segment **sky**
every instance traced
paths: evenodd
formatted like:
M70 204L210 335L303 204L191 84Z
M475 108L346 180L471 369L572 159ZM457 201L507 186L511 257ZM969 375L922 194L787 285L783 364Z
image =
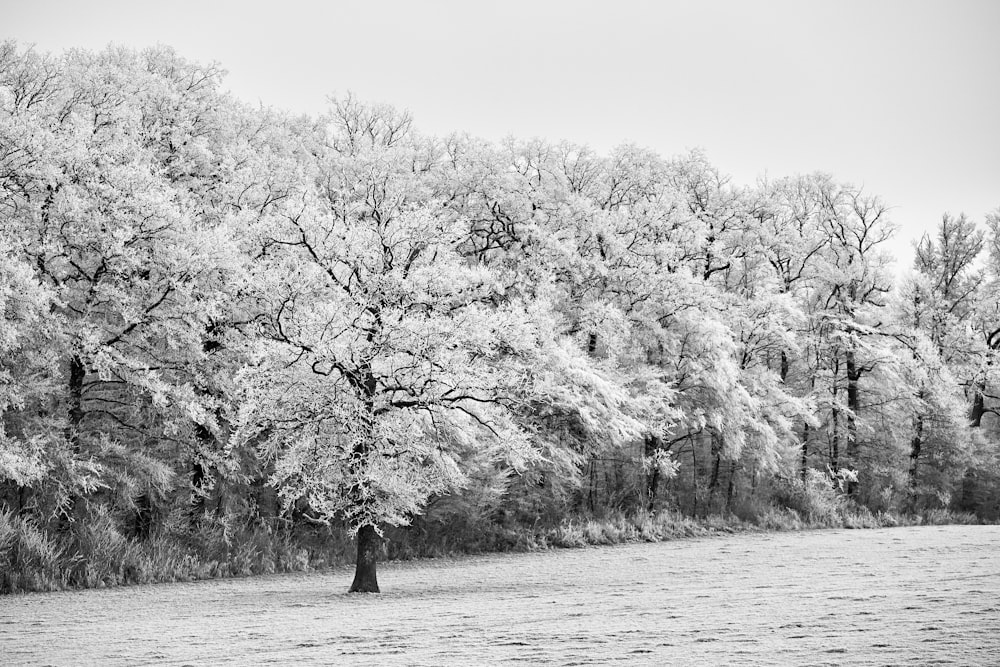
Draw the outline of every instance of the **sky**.
M511 0L491 3L453 0L344 2L192 0L0 0L0 35L53 53L74 47L99 49L111 43L139 48L166 43L191 60L220 63L229 73L225 84L238 98L297 112L322 113L330 95L352 92L362 99L409 109L421 131L438 135L460 130L495 141L507 136L574 141L602 152L629 141L669 157L698 147L738 184L820 170L862 187L889 203L899 233L890 250L902 259L896 270L909 267L912 241L936 226L944 212L964 212L980 223L1000 202L1000 0L838 0L573 1Z

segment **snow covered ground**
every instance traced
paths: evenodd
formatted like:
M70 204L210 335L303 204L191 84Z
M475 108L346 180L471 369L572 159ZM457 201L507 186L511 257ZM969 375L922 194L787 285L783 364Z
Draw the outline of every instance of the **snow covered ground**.
M869 530L737 535L648 544L380 565L381 595L349 596L350 571L0 597L0 664L330 664L475 664L509 662L563 664L794 664L798 665L911 664L1000 665L1000 526L949 526Z

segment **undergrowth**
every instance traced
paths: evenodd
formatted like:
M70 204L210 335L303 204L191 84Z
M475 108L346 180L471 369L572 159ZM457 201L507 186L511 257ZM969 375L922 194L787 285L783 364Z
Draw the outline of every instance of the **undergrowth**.
M195 525L180 519L167 522L165 529L142 540L121 534L110 517L99 513L83 525L75 524L57 532L10 512L0 512L0 592L4 593L180 581L325 569L354 562L354 546L343 527L293 525L237 527L209 517ZM817 497L791 489L781 502L753 508L742 507L740 512L694 518L673 509L654 512L607 512L599 516L579 515L546 525L539 522L418 518L411 526L385 529L381 559L395 560L444 557L479 553L536 551L548 549L659 541L736 532L781 531L836 527L865 528L926 524L977 523L976 516L937 509L918 515L877 514L839 498Z
M342 531L298 527L278 530L265 526L235 528L210 520L186 529L175 526L141 540L123 535L108 517L99 515L82 525L74 524L61 531L47 531L34 522L9 512L0 512L0 593L60 590L70 588L99 588L118 585L168 582L322 569L348 562L353 556L353 545Z

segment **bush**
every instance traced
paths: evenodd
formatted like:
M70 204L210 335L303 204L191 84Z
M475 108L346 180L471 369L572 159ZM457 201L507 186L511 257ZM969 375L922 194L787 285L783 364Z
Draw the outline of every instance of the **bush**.
M780 507L794 511L799 522L803 520L810 525L835 526L841 525L846 512L846 501L843 495L835 489L828 475L814 469L809 469L804 480L795 478L789 479L776 479L773 490L773 499ZM774 520L773 515L768 521Z
M29 518L18 516L9 511L0 511L0 592L16 592L36 590L46 591L61 589L64 585L61 566L64 561L64 552L56 539L44 531L39 525Z

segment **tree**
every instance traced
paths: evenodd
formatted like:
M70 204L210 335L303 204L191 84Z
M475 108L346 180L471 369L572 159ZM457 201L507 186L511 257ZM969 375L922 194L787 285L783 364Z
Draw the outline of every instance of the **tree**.
M105 488L129 512L148 513L151 494L166 495L172 484L172 446L183 442L192 422L211 423L212 399L193 390L205 353L202 339L227 292L218 288L238 263L229 227L207 222L201 196L214 181L211 136L219 116L210 107L219 102L217 70L190 65L165 48L141 53L112 49L96 54L75 51L59 59L5 48L3 57L9 64L0 129L9 168L0 179L0 192L8 212L0 226L18 258L33 270L33 278L50 293L49 319L53 381L46 410L59 415L61 441L49 440L49 449L64 460L63 492L55 494L56 511L71 520L83 517L90 489Z
M810 291L806 308L815 331L813 345L818 387L824 392L819 400L828 446L828 465L834 472L843 467L865 471L873 468L863 465L863 459L878 453L876 442L863 443L862 432L877 433L873 421L866 421L863 412L866 403L879 406L893 397L863 398L864 389L890 388L870 376L881 366L894 363L895 354L880 331L887 320L882 314L891 288L886 269L888 258L881 249L894 231L888 217L888 207L879 199L851 186L837 183L831 177L819 175L814 178L812 192L818 207L817 221L826 240L817 280ZM854 495L859 487L858 482L850 482L848 492Z
M515 422L515 402L546 327L544 312L517 301L498 302L497 279L486 267L466 261L458 250L464 240L463 229L431 201L422 201L419 175L412 172L413 144L397 145L392 113L377 109L377 119L365 123L369 109L338 106L344 115L312 167L313 187L303 195L300 208L273 231L266 257L257 270L282 277L276 287L260 297L267 306L261 328L260 363L243 377L248 386L238 413L242 439L258 439L261 453L275 460L275 480L288 503L303 497L322 520L343 519L358 539L357 569L351 592L377 592L376 563L380 526L406 524L432 494L454 489L465 481L456 461L471 448L489 449L495 462L518 469L535 455L527 433Z
M982 248L984 233L962 213L957 219L945 213L934 237L925 234L916 246L914 267L918 273L903 289L903 302L908 306L900 321L915 330L926 342L913 348L913 357L925 370L926 376L917 381L916 399L921 402L915 414L910 449L909 485L915 494L941 498L949 498L969 461L969 434L961 423L961 412L969 413L973 424L980 423L983 412L982 376L976 377L981 356L976 354L978 346L971 326L975 307L983 280L983 272L974 265ZM967 402L958 393L963 386L972 399ZM924 459L931 465L919 466Z
M989 389L995 382L996 368L995 359L1000 346L1000 329L997 325L1000 314L997 297L1000 278L1000 209L987 215L986 221L988 233L987 241L988 259L987 265L981 280L980 298L974 307L975 328L979 339L976 346L978 358L969 390L972 396L972 406L970 410L971 425L975 428L980 428L986 414L996 414L996 409L989 405Z
M53 428L42 407L48 405L55 370L46 352L55 332L47 326L46 319L51 308L52 293L36 281L31 268L18 258L4 238L0 238L0 358L0 451L0 496L8 506L20 513L26 509L28 490L45 482L57 462L53 460Z

